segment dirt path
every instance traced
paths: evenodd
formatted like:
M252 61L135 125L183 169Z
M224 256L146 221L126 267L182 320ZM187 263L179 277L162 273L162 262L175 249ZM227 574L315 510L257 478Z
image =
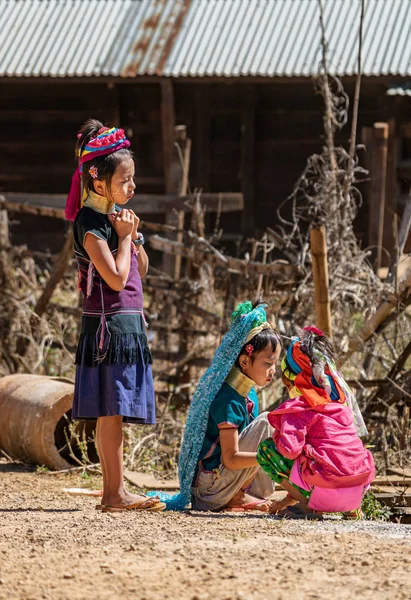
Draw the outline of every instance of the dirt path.
M67 496L61 491L64 486L82 486L90 484L77 476L38 474L25 470L23 466L0 463L0 600L24 599L81 600L228 600L375 599L410 599L411 579L411 526L379 523L327 522L287 522L256 515L148 513L108 515L95 512L93 499Z

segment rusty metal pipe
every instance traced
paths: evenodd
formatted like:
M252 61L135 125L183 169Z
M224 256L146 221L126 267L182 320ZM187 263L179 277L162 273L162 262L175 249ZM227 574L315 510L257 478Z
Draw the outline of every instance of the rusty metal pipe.
M73 383L68 379L26 374L16 374L0 378L0 447L10 456L19 460L43 465L50 469L67 469L78 463L70 455L67 449L67 442L66 435L71 419L71 411L74 387ZM86 428L87 439L89 439L95 423L82 424L82 429ZM75 455L81 459L80 449L72 447Z

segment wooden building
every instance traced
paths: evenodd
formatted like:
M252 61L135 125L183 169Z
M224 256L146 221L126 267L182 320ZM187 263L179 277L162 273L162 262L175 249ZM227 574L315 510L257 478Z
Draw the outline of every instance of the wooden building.
M173 192L173 127L183 123L192 141L190 184L207 192L243 192L244 211L221 215L227 242L241 235L259 236L266 226L276 226L278 207L290 193L309 155L322 149L322 103L313 86L312 77L318 71L321 53L318 0L70 0L41 3L37 0L0 0L0 28L7 42L0 51L0 109L2 128L0 147L0 194L62 194L68 191L75 164L73 150L78 128L87 117L95 117L110 125L121 125L129 135L136 158L136 185L140 194L161 194ZM394 212L400 213L411 182L411 93L407 85L411 77L411 43L405 38L411 24L410 0L368 0L364 24L363 75L359 117L359 138L368 144L360 159L371 167L376 184L363 187L365 201L355 226L364 244L376 244L380 219L381 185L385 186L385 246L392 246L391 226ZM329 35L330 71L341 77L349 96L353 97L356 63L360 0L324 0L326 31ZM35 229L37 244L53 248L61 242L59 235L52 240L49 233L64 231L62 222L39 223L13 231L16 244ZM375 122L387 123L381 142L374 127ZM90 16L103 27L86 28ZM343 131L342 141L348 141L349 125Z

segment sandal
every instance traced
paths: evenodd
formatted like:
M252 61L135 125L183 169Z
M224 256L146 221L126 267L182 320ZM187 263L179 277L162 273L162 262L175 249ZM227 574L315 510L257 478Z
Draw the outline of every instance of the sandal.
M114 512L133 511L131 510L140 511L149 511L153 512L162 511L166 509L166 504L162 502L155 502L153 498L146 498L142 501L139 501L127 506L122 506L118 507L106 505L101 505L101 511L105 513L110 512Z
M289 507L277 513L276 516L287 519L296 519L319 520L324 520L322 513L317 513L308 507L300 503Z
M341 513L344 520L352 520L356 521L363 520L365 519L365 515L361 508L355 510Z
M154 496L150 497L144 494L140 494L141 496L147 500L159 500L159 496ZM95 510L100 511L101 511L105 508L106 504L105 506L102 502L101 504L97 504L95 507ZM143 503L144 505L145 501L141 503L142 505ZM120 509L123 510L123 508ZM149 509L144 509L147 510Z

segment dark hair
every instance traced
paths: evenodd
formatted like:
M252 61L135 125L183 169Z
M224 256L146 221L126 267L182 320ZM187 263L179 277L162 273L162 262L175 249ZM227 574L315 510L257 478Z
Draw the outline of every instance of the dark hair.
M109 190L110 190L112 178L117 168L125 158L133 158L132 152L125 148L111 154L97 157L83 164L82 182L86 191L90 190L95 191L94 186L94 180L89 171L92 166L96 167L98 174L98 179L106 182ZM97 136L99 131L105 127L101 122L95 119L88 119L83 125L80 130L78 139L75 150L77 159L90 140Z
M323 335L321 336L311 331L303 330L300 337L301 339L300 345L301 351L307 355L311 362L315 364L316 360L315 354L315 350L319 351L335 362L335 353L333 345L327 336Z
M269 345L271 345L272 351L275 352L279 344L281 346L280 340L277 334L271 329L264 329L244 345L241 350L235 364L239 369L239 359L241 355L245 354L251 357L251 361L253 362L256 354L257 354L263 350ZM263 302L260 296L253 304L253 309L264 303ZM253 347L253 351L251 355L246 351L246 347L250 345Z

